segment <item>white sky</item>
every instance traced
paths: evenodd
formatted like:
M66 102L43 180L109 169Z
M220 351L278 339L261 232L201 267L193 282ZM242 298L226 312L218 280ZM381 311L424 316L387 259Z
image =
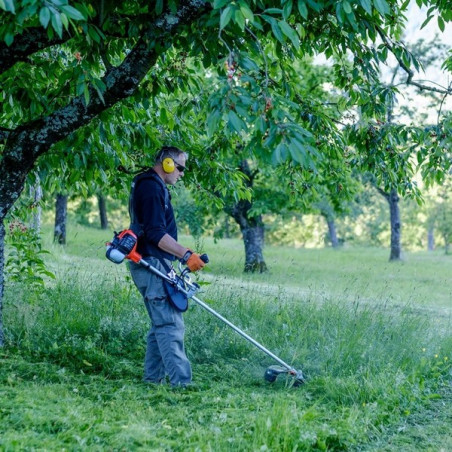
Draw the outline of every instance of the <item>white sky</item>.
M428 25L421 30L420 28L426 17L426 9L420 10L415 1L412 1L407 16L408 20L407 25L407 30L403 41L407 43L415 43L418 39L422 38L428 41L432 39L437 35L437 42L441 42L447 45L448 49L452 50L452 24L447 22L443 33L439 28L436 16L431 20ZM441 60L436 67L431 66L425 69L425 72L416 73L413 79L424 84L430 85L429 81L434 82L443 87L449 86L452 80L452 73L441 70ZM408 92L412 98L410 101L408 98L399 97L399 103L407 102L414 103L416 108L420 112L425 112L428 116L428 122L436 123L438 115L439 105L432 102L432 100L424 96L416 96L414 88L409 88ZM452 111L452 96L448 96L442 106L442 111L448 110Z

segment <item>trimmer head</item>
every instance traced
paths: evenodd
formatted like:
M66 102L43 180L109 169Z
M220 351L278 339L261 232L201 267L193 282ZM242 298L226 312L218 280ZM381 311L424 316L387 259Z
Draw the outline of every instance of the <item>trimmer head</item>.
M288 369L281 366L273 365L267 368L264 375L265 380L272 383L275 381L280 374L285 374L290 376L293 378L293 382L292 386L298 386L304 383L305 379L302 372L294 369Z

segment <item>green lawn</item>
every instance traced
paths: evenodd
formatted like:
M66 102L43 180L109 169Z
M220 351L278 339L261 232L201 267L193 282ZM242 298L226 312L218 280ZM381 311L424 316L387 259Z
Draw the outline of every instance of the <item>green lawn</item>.
M243 275L243 245L239 240L203 241L201 250L208 253L212 262L198 278L207 283L199 297L285 360L306 372L307 384L294 389L282 378L272 385L264 381L263 372L273 361L194 303L186 314L187 350L192 361L196 388L180 392L164 386L145 386L140 378L148 318L124 265L117 266L104 259L104 242L111 238L107 232L71 226L68 246L62 249L49 243L50 230L45 233L46 246L51 252L49 266L58 278L36 293L20 285L8 285L5 294L5 321L8 345L0 353L0 450L173 450L182 451L405 450L452 450L452 352L451 293L452 257L437 253L406 254L403 262L388 263L389 250L370 249L310 250L266 246L265 255L270 271L262 275Z

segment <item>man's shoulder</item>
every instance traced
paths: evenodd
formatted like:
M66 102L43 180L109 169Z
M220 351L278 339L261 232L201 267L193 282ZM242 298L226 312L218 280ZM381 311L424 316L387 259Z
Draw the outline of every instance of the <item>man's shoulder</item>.
M155 185L161 188L162 190L165 189L165 184L161 178L159 177L157 173L148 171L149 172L144 172L137 175L134 179L134 184L135 186L140 185Z
M165 203L168 196L167 191L166 185L159 177L156 173L150 173L146 172L137 175L134 179L134 193L141 199L144 195L147 199L148 197L165 198Z

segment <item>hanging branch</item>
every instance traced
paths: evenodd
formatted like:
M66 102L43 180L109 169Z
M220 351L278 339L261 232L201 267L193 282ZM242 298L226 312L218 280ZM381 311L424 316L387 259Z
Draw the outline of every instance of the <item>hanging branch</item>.
M445 95L446 96L452 94L452 84L448 87L436 87L429 85L424 84L417 81L413 80L415 74L413 70L406 64L398 53L396 47L386 35L380 27L376 27L379 35L383 41L385 45L391 52L394 56L398 62L400 66L407 74L406 84L415 86L423 91L429 91Z

